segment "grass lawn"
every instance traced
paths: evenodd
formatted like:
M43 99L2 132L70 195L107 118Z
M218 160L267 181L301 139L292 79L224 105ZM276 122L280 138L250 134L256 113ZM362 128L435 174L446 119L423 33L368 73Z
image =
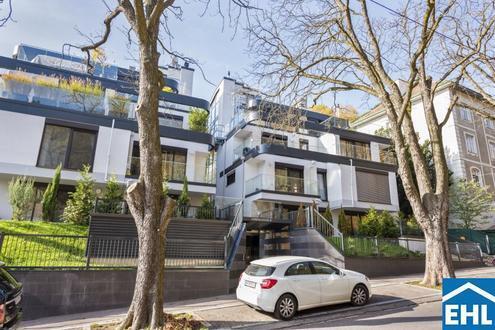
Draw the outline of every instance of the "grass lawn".
M7 234L35 234L58 235L69 235L82 236L87 235L88 227L86 226L77 225L66 223L51 222L33 221L20 221L4 220L0 220L0 232Z
M14 221L4 220L0 222L0 232L6 234L13 234L15 235L5 235L2 244L0 252L0 260L6 263L7 266L22 267L83 267L86 263L85 253L87 240L85 237L67 237L47 236L50 235L87 236L87 227L63 223L32 222L30 221ZM16 236L15 234L46 235L46 236Z

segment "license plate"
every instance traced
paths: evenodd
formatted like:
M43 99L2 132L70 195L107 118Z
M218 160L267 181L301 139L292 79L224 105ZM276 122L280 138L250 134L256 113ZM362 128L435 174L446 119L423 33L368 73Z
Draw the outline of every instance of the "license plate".
M245 282L245 286L252 288L255 288L256 286L256 282L254 282L246 280Z

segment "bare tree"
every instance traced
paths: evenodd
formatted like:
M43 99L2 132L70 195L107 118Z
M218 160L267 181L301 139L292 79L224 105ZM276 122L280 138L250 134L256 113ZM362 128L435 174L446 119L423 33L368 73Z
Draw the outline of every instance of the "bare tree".
M275 3L262 14L255 15L248 30L251 37L251 49L258 55L254 70L261 77L260 82L268 81L267 85L272 86L276 95L309 95L315 100L328 93L355 91L372 96L385 110L390 126L390 132L398 162L398 171L415 216L425 234L426 248L426 262L423 284L434 286L442 282L442 277L455 277L447 236L448 216L448 171L442 137L442 128L447 121L457 99L455 96L445 117L438 118L433 100L437 89L447 80L458 82L471 59L479 53L483 40L492 32L494 21L493 10L483 2L457 1L413 1L401 2L401 9L389 8L374 0L309 0L283 0ZM411 113L412 98L418 94L423 104L423 111L426 119L436 175L432 181L417 135ZM486 13L483 18L472 24L470 29L471 45L463 48L454 59L441 49L443 45L452 48L452 38L448 35L456 25L470 17L470 10ZM412 158L413 170L408 165L408 153ZM374 16L370 12L370 5L374 6Z
M161 153L158 114L159 97L164 84L164 77L159 68L160 52L195 63L197 62L171 49L166 40L172 38L167 23L171 17L181 18L182 10L174 0L118 0L115 8L108 7L109 11L104 21L105 30L99 39L86 46L80 48L87 56L88 70L92 71L91 53L103 45L109 38L113 21L120 15L124 15L130 27L127 34L130 43L136 43L138 49L139 75L138 98L136 112L139 134L140 158L140 174L138 180L128 188L126 198L131 213L134 218L138 232L139 250L136 281L133 299L125 319L120 325L120 328L145 329L161 329L164 324L163 301L164 266L166 234L175 203L172 199L163 196L162 188ZM237 24L243 9L251 8L246 0L235 0L231 9L229 1L229 19ZM218 13L222 15L222 8L218 2ZM132 37L137 39L133 42Z
M12 17L13 13L13 11L12 0L0 0L0 27L2 27L6 25L8 21L13 21Z

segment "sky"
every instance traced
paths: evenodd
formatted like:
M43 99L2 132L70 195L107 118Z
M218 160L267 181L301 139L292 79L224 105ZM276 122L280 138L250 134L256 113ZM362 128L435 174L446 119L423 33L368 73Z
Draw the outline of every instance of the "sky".
M176 1L183 9L183 21L172 20L170 26L173 36L172 47L175 51L198 60L208 80L203 79L201 72L196 68L193 90L194 96L210 100L216 86L229 71L233 78L250 83L249 69L253 60L249 56L247 35L241 30L235 33L233 28L229 26L228 17L223 21L217 11L217 1L212 0L208 11L203 15L206 0L181 0ZM64 44L84 45L88 43L87 35L98 39L104 30L103 21L108 11L102 0L13 0L13 20L0 29L0 55L10 57L16 44L23 43L61 52ZM127 28L125 17L121 15L113 23L112 32L108 41L103 47L108 63L124 67L137 66L134 49L128 47L126 32ZM337 96L337 104L351 104L361 113L370 109L375 104L353 92ZM333 95L328 95L321 99L321 103L334 104ZM161 66L170 63L170 57L163 55L161 59ZM83 56L79 49L72 49L70 55ZM106 0L109 5L115 4L117 0ZM224 6L230 0L219 0ZM5 1L0 7L5 12ZM377 9L372 7L373 12Z
M61 51L64 43L79 45L87 43L86 37L80 34L99 36L103 31L103 20L108 11L101 0L45 0L41 1L31 0L13 0L13 18L15 22L10 21L6 26L0 29L0 55L11 57L15 44L23 43L53 50ZM174 38L172 42L173 49L197 60L205 72L207 79L216 85L230 71L233 78L245 78L250 61L246 49L247 42L242 32L235 33L226 20L222 32L222 18L211 8L203 17L204 4L196 1L180 1L183 9L183 21L174 20L170 25ZM137 65L128 49L127 38L123 32L125 24L125 17L120 17L115 23L111 36L104 48L108 63L114 64L125 67ZM196 67L193 91L194 96L210 100L215 87L203 79L201 74ZM164 55L161 59L161 65L169 64L170 59ZM76 48L71 54L82 56ZM110 5L115 1L107 0Z

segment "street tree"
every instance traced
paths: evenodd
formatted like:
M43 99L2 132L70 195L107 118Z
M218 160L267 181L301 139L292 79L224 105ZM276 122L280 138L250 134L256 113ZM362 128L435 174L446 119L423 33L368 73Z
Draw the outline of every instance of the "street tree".
M493 215L495 208L493 205L494 195L490 193L487 186L481 186L476 182L472 180L466 180L462 179L457 181L451 186L450 193L450 210L452 217L451 222L465 229L476 229L487 223L489 218Z
M426 250L425 271L422 283L429 286L437 286L443 278L455 276L447 235L448 217L448 171L443 142L442 129L448 119L458 99L455 95L446 114L439 115L435 110L434 95L438 88L448 80L458 83L471 59L479 53L483 41L493 30L494 21L493 8L487 5L488 1L410 1L393 3L397 9L387 7L375 0L308 0L285 0L270 3L262 14L255 15L248 30L251 39L251 50L258 56L253 71L260 75L260 85L274 87L270 95L288 95L299 100L305 95L316 101L324 95L335 93L360 93L374 100L385 110L390 128L390 135L397 157L398 171L413 212L425 235ZM433 181L419 140L411 113L411 101L413 96L418 96L424 105L421 116L425 116L435 173ZM455 33L455 26L462 21L472 19L476 14L478 19L470 21L470 47L464 47L457 58L453 59L442 50L453 46L449 34ZM409 166L409 156L413 166Z
M137 227L139 248L136 281L133 298L126 317L120 325L122 329L130 327L134 329L160 329L164 326L163 296L166 232L174 209L175 201L164 195L158 111L160 92L166 87L163 75L159 68L159 60L161 53L176 58L180 58L194 64L198 64L195 60L172 50L168 45L172 38L169 23L174 17L180 19L183 12L178 0L118 0L115 8L110 8L104 22L104 32L100 38L89 45L80 48L87 56L88 71L92 71L91 53L101 47L108 39L112 30L112 23L120 14L124 16L130 28L128 33L129 41L138 47L139 77L137 90L138 94L137 106L135 111L139 134L140 162L140 172L138 180L127 188L126 200ZM250 8L248 0L230 0L228 7L229 23L237 24L243 11ZM221 5L218 1L217 10L219 16L224 17ZM210 0L204 2L207 9Z

